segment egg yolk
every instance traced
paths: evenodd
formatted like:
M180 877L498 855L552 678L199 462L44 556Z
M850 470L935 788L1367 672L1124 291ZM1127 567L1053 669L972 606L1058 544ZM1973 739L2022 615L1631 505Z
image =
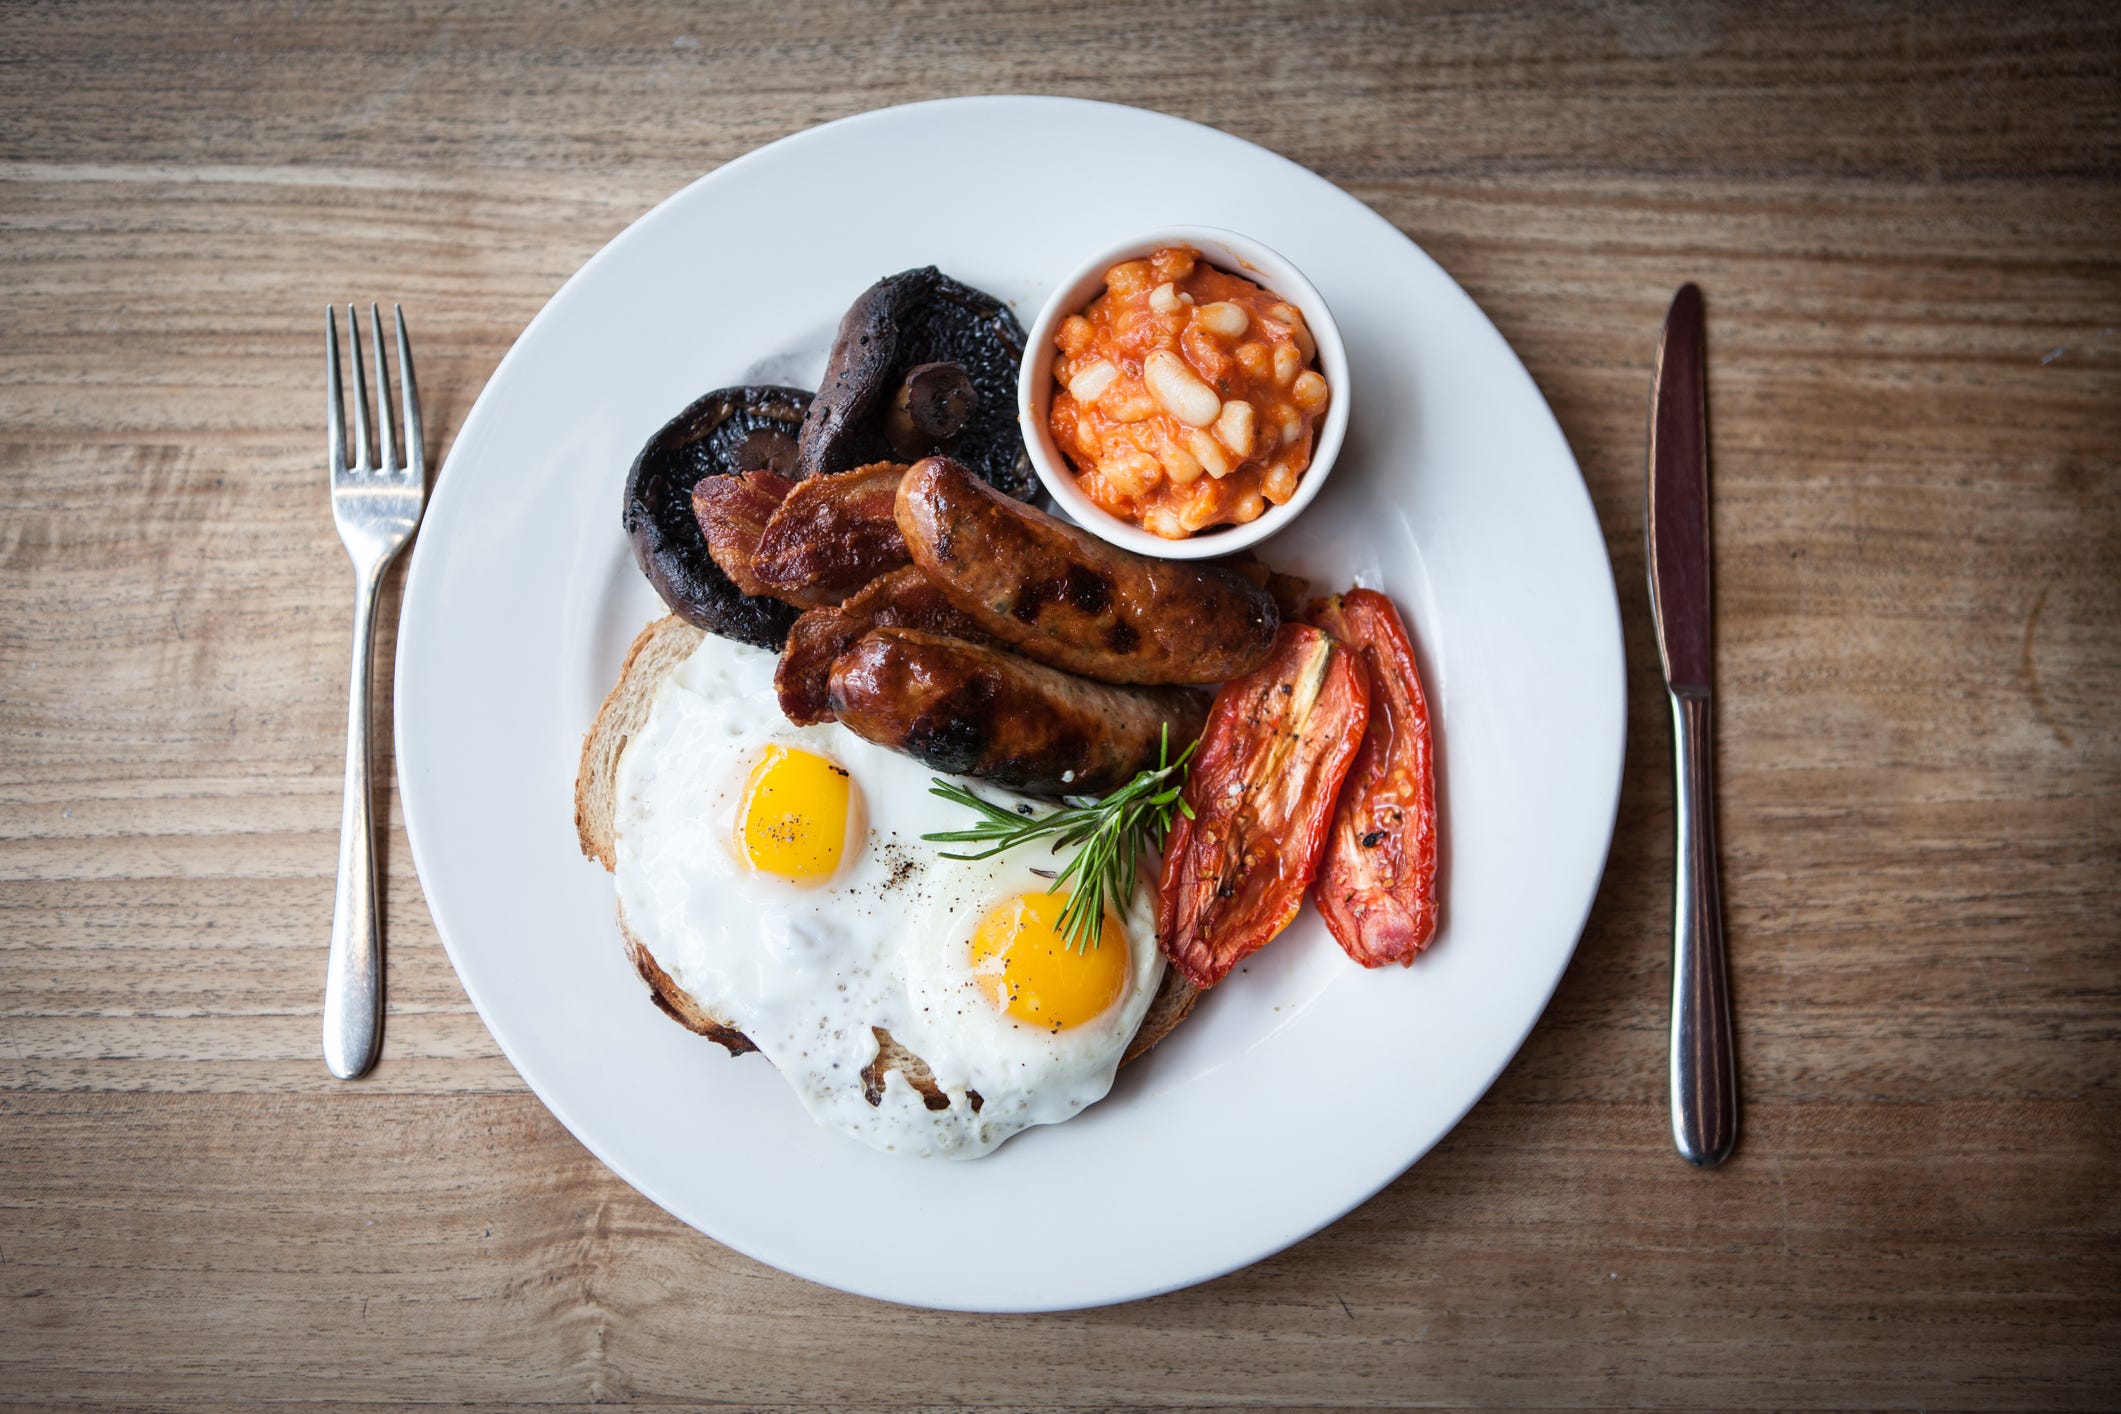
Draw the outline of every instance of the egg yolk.
M770 744L751 769L737 820L737 850L754 868L805 887L823 883L838 870L848 837L850 812L855 803L854 786L846 770L825 757L800 749Z
M1075 1026L1099 1016L1121 996L1129 972L1126 934L1108 914L1099 944L1078 951L1058 931L1069 895L1039 892L1014 896L998 904L981 919L971 938L972 971L988 1000L999 1011L1021 1021L1054 1030Z

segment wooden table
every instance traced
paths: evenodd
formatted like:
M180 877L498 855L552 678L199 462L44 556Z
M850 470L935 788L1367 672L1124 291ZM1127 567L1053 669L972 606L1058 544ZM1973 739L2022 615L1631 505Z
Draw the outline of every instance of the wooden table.
M277 1401L1055 1406L1424 1404L2091 1408L2121 1399L2121 925L2121 27L2109 6L1516 6L1223 5L1167 17L1096 4L548 9L12 5L0 18L0 1315L0 1394L33 1403L252 1408ZM1163 108L1269 145L1348 188L1422 243L1492 315L1553 402L1609 538L1631 656L1629 764L1611 864L1576 959L1539 1028L1488 1097L1431 1156L1351 1217L1254 1269L1145 1304L1042 1318L972 1318L897 1309L810 1286L715 1246L635 1195L566 1135L496 1051L435 941L400 831L387 840L390 1018L385 1061L359 1085L328 1080L316 1044L338 811L349 579L323 497L318 308L328 299L402 299L414 320L432 442L443 449L510 340L575 267L648 206L713 166L810 123L931 95L1022 90L1091 95ZM1689 1171L1668 1144L1663 1081L1671 799L1639 526L1647 362L1666 299L1688 277L1711 298L1725 880L1747 1111L1741 1150L1720 1172Z

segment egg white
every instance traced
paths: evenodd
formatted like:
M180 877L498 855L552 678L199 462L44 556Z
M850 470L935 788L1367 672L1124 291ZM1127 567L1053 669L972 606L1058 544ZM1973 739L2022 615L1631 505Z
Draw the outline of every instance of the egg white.
M968 812L928 793L935 771L830 724L797 728L781 716L772 684L774 654L710 635L660 686L647 720L620 757L615 823L617 891L625 923L674 981L714 1016L744 1032L774 1064L816 1120L891 1153L976 1158L1027 1126L1064 1121L1105 1094L1162 978L1150 887L1144 878L1120 920L1128 938L1129 970L1122 996L1097 1019L1056 1032L1013 1019L991 1007L970 972L969 938L988 909L1011 896L1042 891L1070 856L1039 842L978 863L947 860L921 835L968 824ZM735 850L736 820L752 765L774 743L829 757L850 772L861 801L839 869L824 885L805 889L754 869ZM924 1059L953 1103L934 1112L896 1069L886 1074L881 1104L869 1104L860 1074L877 1055L876 1027ZM1021 799L983 783L963 782L997 803L1013 807Z

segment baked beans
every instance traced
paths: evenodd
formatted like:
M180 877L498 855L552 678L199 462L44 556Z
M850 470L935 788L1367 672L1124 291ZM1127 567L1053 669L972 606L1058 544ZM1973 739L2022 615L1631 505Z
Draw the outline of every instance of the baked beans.
M1315 369L1316 345L1297 308L1249 281L1206 264L1192 248L1171 247L1109 269L1104 292L1059 327L1049 429L1076 472L1080 489L1101 508L1167 539L1181 539L1216 525L1245 523L1292 497L1309 463L1317 424L1331 398L1327 380Z

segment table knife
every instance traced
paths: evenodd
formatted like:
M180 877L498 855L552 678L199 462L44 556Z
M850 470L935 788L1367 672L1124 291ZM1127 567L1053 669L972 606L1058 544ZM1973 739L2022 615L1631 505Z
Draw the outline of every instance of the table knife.
M1676 781L1676 847L1669 1083L1672 1136L1681 1157L1698 1166L1714 1166L1729 1156L1737 1137L1738 1099L1716 847L1712 721L1711 578L1704 309L1700 290L1690 282L1676 291L1655 357L1649 426L1646 523L1648 576L1657 640L1671 708Z

